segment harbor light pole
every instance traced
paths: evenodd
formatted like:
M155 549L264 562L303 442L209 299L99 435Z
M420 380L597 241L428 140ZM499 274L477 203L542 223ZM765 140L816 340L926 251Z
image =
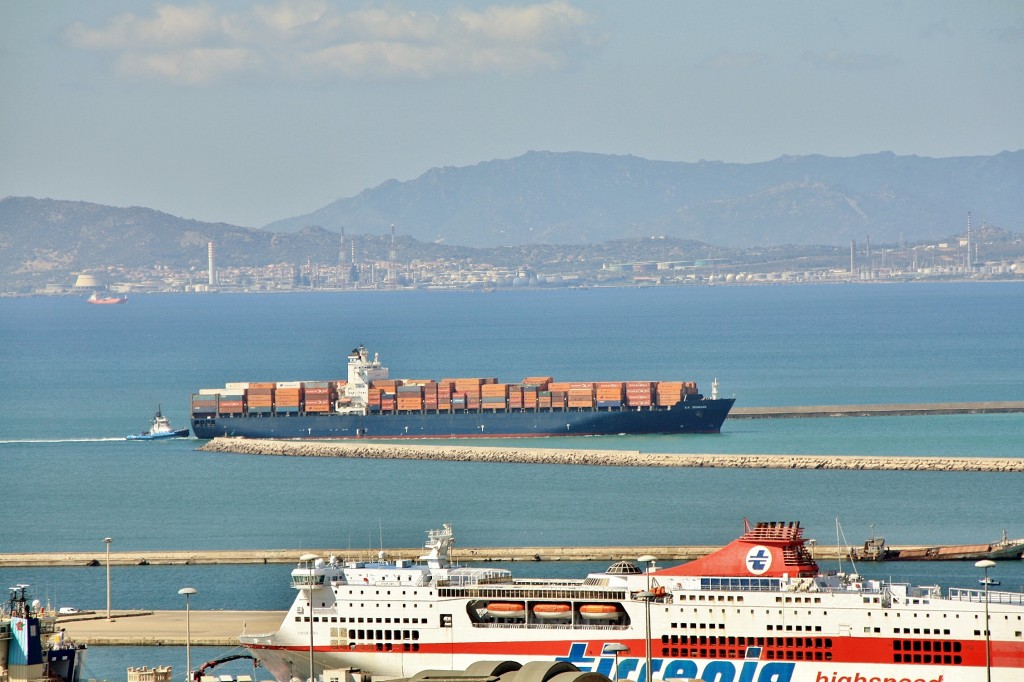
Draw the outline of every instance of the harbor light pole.
M637 558L638 562L643 562L647 564L647 589L636 596L643 599L645 603L645 663L646 667L645 682L651 682L653 675L652 669L651 638L650 607L650 600L654 597L654 593L650 590L651 572L656 557L652 555L644 555Z
M984 570L984 597L985 605L984 609L985 617L985 632L986 676L987 682L991 682L991 665L989 609L989 588L988 569L997 565L994 561L987 559L976 561L975 566Z
M105 537L103 541L104 541L106 548L106 595L107 599L106 603L107 617L108 621L112 620L111 613L111 585L110 562L110 547L113 540L111 537Z
M616 642L608 643L604 646L603 654L613 653L614 657L614 668L612 678L612 682L619 682L618 672L619 668L618 663L619 654L625 651L629 651L629 647L622 643Z
M183 587L178 592L179 595L184 595L186 603L186 682L192 682L192 671L190 649L190 606L189 597L199 592L194 587Z
M308 562L309 576L308 575L309 640L309 682L317 682L314 673L314 645L313 614L314 562L320 557L315 554L305 554L300 557L300 561Z

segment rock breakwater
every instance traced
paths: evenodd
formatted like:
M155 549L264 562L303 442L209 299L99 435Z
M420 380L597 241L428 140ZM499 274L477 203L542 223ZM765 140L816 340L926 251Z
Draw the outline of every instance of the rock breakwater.
M644 453L636 451L571 449L485 447L452 445L394 444L340 441L304 441L230 438L216 438L199 447L199 451L259 455L377 459L394 459L603 466L714 468L759 468L856 470L928 471L971 472L1024 472L1024 458L995 458L803 455L719 454L686 454Z

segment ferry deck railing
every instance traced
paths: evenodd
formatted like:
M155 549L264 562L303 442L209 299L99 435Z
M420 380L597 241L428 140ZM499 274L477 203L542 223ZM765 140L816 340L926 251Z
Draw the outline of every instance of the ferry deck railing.
M960 601L979 602L984 603L986 599L986 591L983 589L967 588L949 588L949 599L956 601ZM1024 593L1018 593L987 590L988 603L1007 604L1024 605Z

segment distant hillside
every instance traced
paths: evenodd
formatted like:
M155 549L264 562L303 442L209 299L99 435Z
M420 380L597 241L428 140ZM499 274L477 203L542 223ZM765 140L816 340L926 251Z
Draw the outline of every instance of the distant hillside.
M397 232L424 241L482 247L525 244L580 244L641 237L664 236L735 247L799 244L849 245L850 240L897 243L959 232L970 209L977 219L1020 233L1024 225L1024 150L984 157L928 158L880 153L840 159L820 156L785 157L757 164L660 162L633 157L578 153L531 152L513 159L490 161L467 167L432 169L411 182L389 181L303 216L271 223L265 228L279 233L313 225L356 233L383 233L394 223Z
M207 243L215 241L219 263L234 265L260 265L279 262L303 262L308 258L318 259L324 252L337 254L340 236L318 228L305 229L297 233L277 235L264 230L188 220L141 207L119 208L81 202L15 197L0 199L0 276L14 278L31 273L70 272L107 266L150 268L163 265L174 269L194 268L205 270L207 263Z

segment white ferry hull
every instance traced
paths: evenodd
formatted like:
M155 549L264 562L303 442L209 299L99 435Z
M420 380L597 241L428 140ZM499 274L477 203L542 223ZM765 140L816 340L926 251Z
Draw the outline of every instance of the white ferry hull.
M646 681L646 641L650 641L651 678L657 682L698 678L708 682L1020 682L1024 677L1024 594L953 588L945 595L935 586L915 587L838 574L822 575L804 547L800 525L759 524L720 551L682 566L644 571L625 561L580 580L513 580L506 570L451 567L446 554L454 540L449 528L432 532L425 566L408 562L341 562L310 557L291 572L297 597L276 634L242 636L241 641L280 682L309 677L311 639L315 674L334 668L357 668L381 679L411 676L423 670L464 669L478 661L563 661L613 679ZM567 607L564 620L537 615ZM617 658L606 649L613 643L628 647ZM604 622L592 616L603 609L614 612ZM991 632L985 637L984 613L990 614ZM507 617L519 605L522 618Z

